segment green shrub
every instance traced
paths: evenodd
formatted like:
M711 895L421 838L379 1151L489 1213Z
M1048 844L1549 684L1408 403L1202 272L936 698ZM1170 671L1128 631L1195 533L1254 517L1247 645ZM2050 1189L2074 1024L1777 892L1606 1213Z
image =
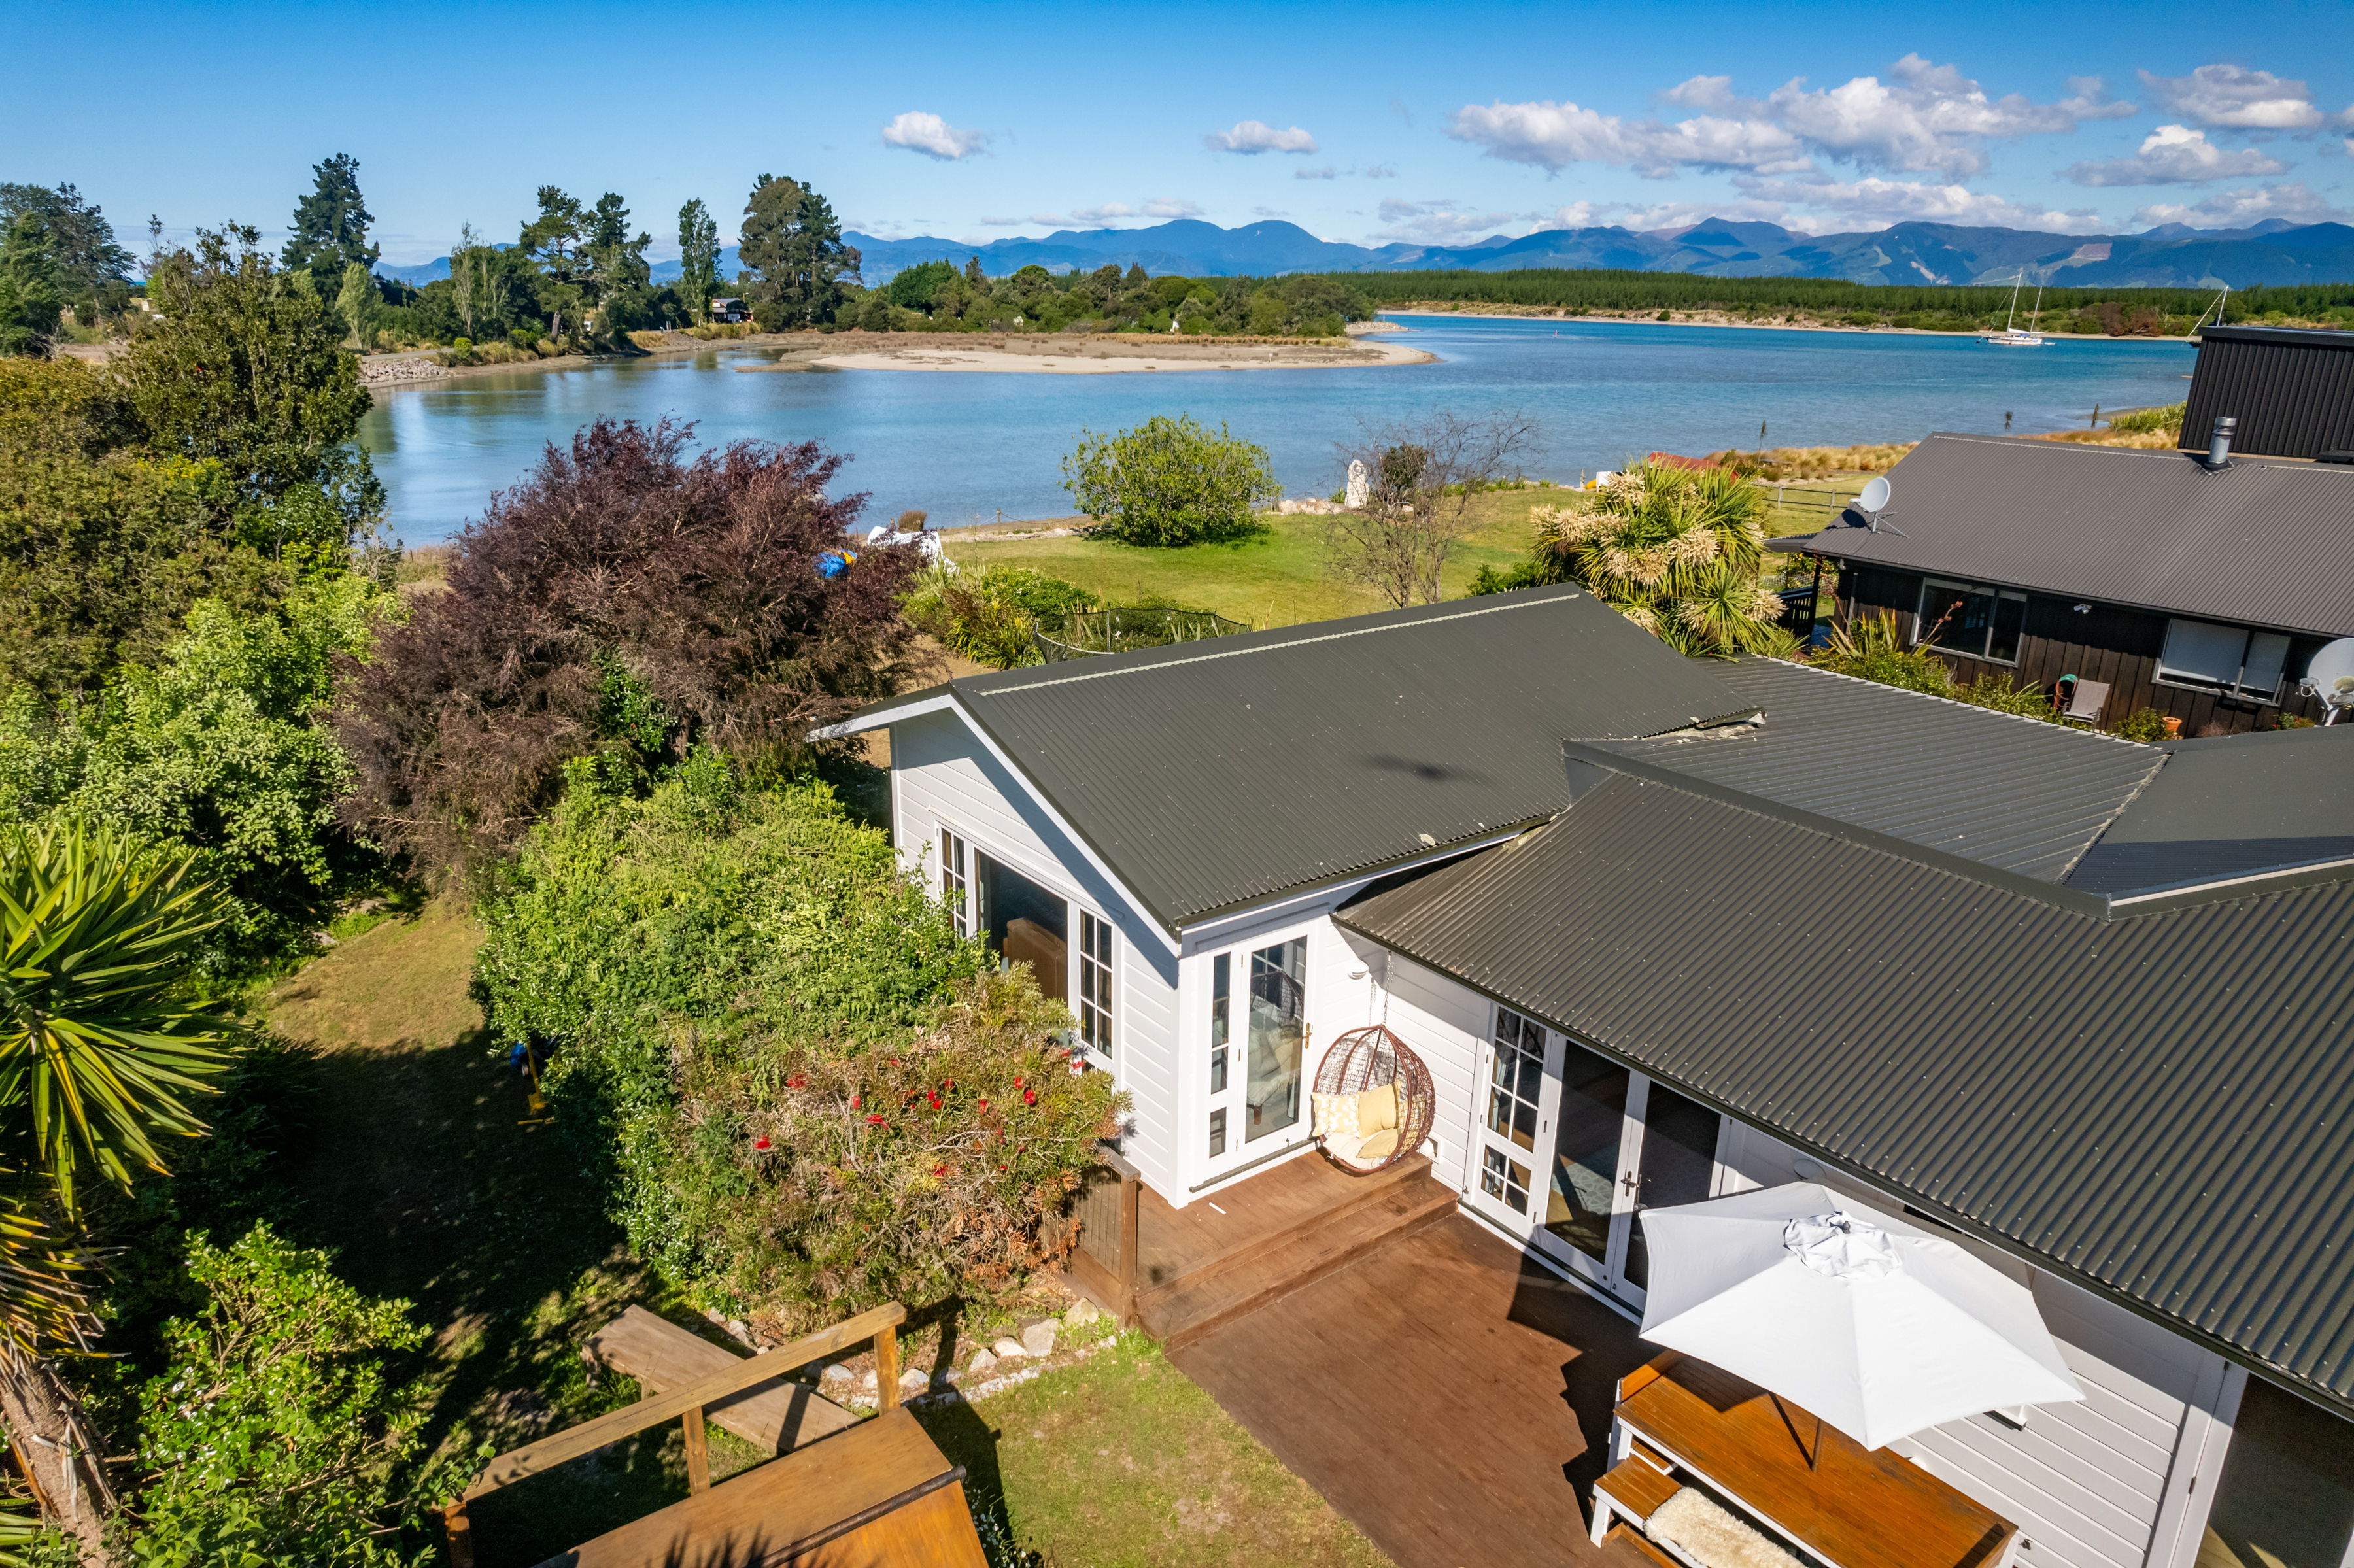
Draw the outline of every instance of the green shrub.
M1214 434L1187 416L1152 418L1144 426L1108 436L1083 430L1078 447L1063 461L1064 483L1081 511L1098 521L1095 535L1131 545L1173 546L1243 537L1259 529L1257 514L1282 495L1265 449L1232 436L1224 423Z
M2174 405L2138 409L2113 418L2107 421L2108 429L2118 432L2142 432L2162 430L2179 430L2187 414L2187 402Z
M2059 722L2053 694L2032 683L2015 683L2011 676L1988 673L1980 675L1967 685L1956 688L1947 693L1956 700L1998 711Z
M1892 615L1884 611L1877 615L1854 619L1833 629L1829 644L1815 653L1810 662L1818 667L1846 675L1940 696L1953 695L1951 675L1944 662L1924 647L1904 647Z
M170 1365L143 1393L140 1461L148 1477L137 1504L143 1524L131 1542L130 1559L146 1568L286 1562L332 1565L394 1565L407 1561L382 1538L384 1530L405 1522L388 1473L419 1448L419 1403L387 1377L387 1355L416 1351L427 1335L408 1319L408 1302L366 1298L333 1274L326 1254L289 1245L261 1224L225 1250L197 1239L188 1248L188 1274L207 1293L204 1312L164 1326ZM421 1500L425 1488L403 1489Z
M2153 709L2140 708L2115 723L2108 732L2118 737L2146 744L2152 744L2168 738L2165 715Z
M934 567L917 578L902 603L908 620L957 653L1000 670L1042 662L1031 636L1034 627L1095 606L1095 597L1076 585L1027 568L991 565L971 573Z
M1060 1204L1117 1104L1106 1075L1076 1076L1055 1037L1070 1024L1060 1005L1041 1001L1027 975L999 976L984 946L959 937L945 909L902 870L886 835L851 821L822 782L747 789L715 755L701 751L641 800L607 787L592 764L574 765L564 800L507 866L486 906L474 990L499 1040L557 1043L547 1085L568 1136L613 1174L615 1208L634 1246L694 1298L788 1333L894 1297L917 1303L953 1289L983 1297L1068 1244Z

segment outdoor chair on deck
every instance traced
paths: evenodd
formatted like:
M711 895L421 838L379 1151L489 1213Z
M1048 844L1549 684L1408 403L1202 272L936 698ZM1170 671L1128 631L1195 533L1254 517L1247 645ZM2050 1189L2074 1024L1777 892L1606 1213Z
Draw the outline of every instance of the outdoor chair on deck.
M2085 681L2073 674L2062 675L2056 685L2055 699L2060 708L2059 717L2062 723L2077 723L2097 729L2111 687L2110 683Z
M1373 1025L1341 1034L1329 1049L1319 1069L1312 1096L1316 1134L1328 1158L1342 1169L1355 1174L1373 1174L1414 1154L1429 1136L1435 1117L1435 1089L1427 1067L1385 1026Z

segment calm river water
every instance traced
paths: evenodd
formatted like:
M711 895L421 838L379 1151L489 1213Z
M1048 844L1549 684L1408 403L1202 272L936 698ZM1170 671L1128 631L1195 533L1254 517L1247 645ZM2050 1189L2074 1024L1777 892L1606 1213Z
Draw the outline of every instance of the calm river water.
M774 355L739 351L378 389L360 434L389 491L393 531L413 545L445 539L531 468L542 448L597 417L693 419L700 442L816 440L854 457L837 485L873 493L868 514L881 521L909 506L928 509L937 526L1069 514L1058 465L1082 427L1115 430L1160 414L1187 413L1266 446L1291 494L1329 494L1341 481L1333 444L1356 435L1361 418L1380 421L1444 407L1467 414L1522 407L1541 418L1547 449L1530 474L1569 481L1657 449L1689 453L1760 444L1817 444L1914 440L1934 429L1992 432L2030 432L2082 427L2093 410L2180 401L2196 353L2190 344L2069 339L2038 350L1994 349L1968 337L1396 316L1441 364L1348 370L1147 373L1084 376L877 371L737 374Z

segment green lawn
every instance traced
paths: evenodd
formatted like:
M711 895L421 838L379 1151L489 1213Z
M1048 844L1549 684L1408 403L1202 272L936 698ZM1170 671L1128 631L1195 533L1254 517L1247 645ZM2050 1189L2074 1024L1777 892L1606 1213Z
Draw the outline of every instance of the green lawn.
M949 557L966 565L1006 564L1028 567L1070 581L1117 603L1154 596L1208 609L1260 630L1387 609L1377 595L1332 571L1324 545L1326 519L1312 515L1269 516L1267 532L1241 543L1168 548L1137 547L1076 536L1005 540L991 537L998 529L943 535ZM1532 532L1528 515L1534 507L1568 499L1565 491L1528 490L1489 493L1472 499L1469 535L1452 548L1443 579L1448 598L1462 596L1482 564L1506 570L1524 556ZM1073 517L1053 524L1086 526L1087 519Z
M968 1468L967 1490L984 1512L1001 1497L1006 1532L1026 1561L1074 1568L1193 1568L1378 1567L1388 1560L1162 1356L1150 1339L1131 1331L1089 1361L1057 1369L973 1405L936 1405L918 1413L944 1453Z

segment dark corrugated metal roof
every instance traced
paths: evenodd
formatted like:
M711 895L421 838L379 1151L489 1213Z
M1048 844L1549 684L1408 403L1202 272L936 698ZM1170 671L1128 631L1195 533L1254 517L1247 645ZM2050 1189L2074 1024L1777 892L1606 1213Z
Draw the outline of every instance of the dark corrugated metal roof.
M2062 878L2115 814L2168 759L2159 749L1777 661L1744 658L1723 669L1725 683L1763 711L1763 724L1727 726L1637 741L1596 743L1593 749L1694 777L1973 861L2047 881Z
M1354 902L1342 923L1578 1036L1766 1129L2354 1410L2354 885L2306 888L2108 921L1659 782L1620 776L1585 796L1550 828Z
M1774 547L2206 619L2331 637L2354 633L2354 468L2242 457L2215 473L2179 453L1940 433L1924 441L1888 474L1894 493L1882 530L1870 531L1858 513L1814 535L1772 541Z
M1549 815L1569 800L1561 747L1565 740L1637 736L1747 711L1712 664L1684 659L1579 589L1537 589L953 681L949 687L964 709L1141 899L1172 927L1268 895L1389 864Z
M2168 742L2166 767L2126 808L2067 880L2069 887L2116 896L2258 874L2295 866L2354 859L2354 728L2329 727Z
M2234 448L2248 453L2312 460L2326 450L2354 449L2354 333L2275 328L2211 327L2203 330L2180 439L2183 448L2205 451L2216 417L2235 418Z

